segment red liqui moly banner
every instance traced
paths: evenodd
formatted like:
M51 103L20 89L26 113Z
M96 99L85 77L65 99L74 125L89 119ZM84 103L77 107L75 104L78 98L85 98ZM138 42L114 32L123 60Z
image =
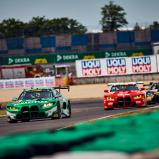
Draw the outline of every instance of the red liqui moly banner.
M131 66L132 74L137 74L146 73L150 73L157 72L156 57L154 56L143 56L141 57L132 57L131 60Z
M100 60L86 60L88 61L83 61L81 62L82 68L82 75L85 77L96 76L100 76L101 74L101 64Z
M118 75L127 74L127 69L126 58L108 58L107 60L106 58L106 63L107 75Z
M77 77L91 77L102 76L106 74L107 73L102 72L104 71L104 65L105 67L104 60L105 59L94 59L92 60L77 60L76 63L76 67Z
M132 57L108 58L102 59L84 60L77 60L76 63L76 67L77 77L89 77L104 76L123 75L134 74L153 73L159 71L159 66L157 68L157 65L156 56L141 56L139 57ZM159 55L157 58L159 64Z

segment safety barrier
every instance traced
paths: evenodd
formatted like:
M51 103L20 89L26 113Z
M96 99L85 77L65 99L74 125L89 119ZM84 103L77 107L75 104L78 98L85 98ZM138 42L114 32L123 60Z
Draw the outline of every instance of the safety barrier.
M20 88L24 88L39 87L51 87L55 86L55 77L42 77L38 78L32 78L16 79L0 80L0 89L7 89L16 88L16 89Z

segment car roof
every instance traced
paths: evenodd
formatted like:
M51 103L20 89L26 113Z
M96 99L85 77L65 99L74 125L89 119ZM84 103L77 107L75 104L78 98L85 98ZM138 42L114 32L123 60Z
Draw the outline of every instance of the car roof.
M24 91L42 91L49 90L53 90L53 88L41 87L43 88L32 88L24 89Z
M121 85L136 85L136 82L127 82L125 83L108 83L108 86L112 86Z
M157 83L157 81L139 81L135 83L139 84L148 84Z

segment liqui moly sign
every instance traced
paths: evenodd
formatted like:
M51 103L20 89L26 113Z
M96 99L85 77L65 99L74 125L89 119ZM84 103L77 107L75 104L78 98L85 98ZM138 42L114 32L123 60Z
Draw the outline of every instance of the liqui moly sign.
M82 69L82 76L85 77L89 77L100 76L101 74L101 61L99 60L86 60L88 61L84 60L86 61L81 61Z
M146 56L144 57L133 57L132 60L132 73L151 73L152 72L152 68L151 57L150 56Z
M126 74L127 72L126 63L126 59L124 58L116 58L112 59L106 59L107 73L109 75L122 74Z

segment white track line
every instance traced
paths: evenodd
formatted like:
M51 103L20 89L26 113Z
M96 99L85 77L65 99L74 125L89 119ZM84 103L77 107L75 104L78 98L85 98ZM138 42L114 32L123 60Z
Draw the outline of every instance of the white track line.
M116 114L105 116L98 118L91 119L89 120L78 122L74 124L67 126L57 129L57 130L61 130L67 128L69 128L77 124L83 123L84 122L84 123L87 122L92 122L98 120L107 119L108 118L119 117L117 116L121 117L123 114L123 116L126 115L130 115L132 113L139 113L145 110L153 109L158 108L159 108L159 106L153 106L155 107L150 107L142 109L142 111L141 111L137 109L138 110L133 110L126 112L124 112Z

